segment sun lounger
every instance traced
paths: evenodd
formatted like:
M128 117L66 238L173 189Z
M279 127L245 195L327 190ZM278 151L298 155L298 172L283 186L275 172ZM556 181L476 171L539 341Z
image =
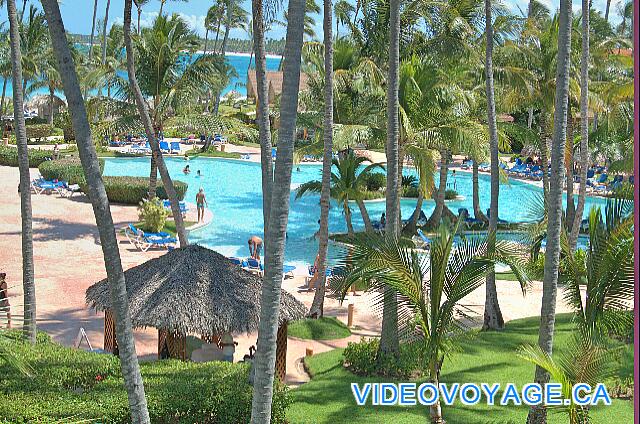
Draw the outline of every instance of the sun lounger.
M285 279L288 278L293 278L294 276L293 272L296 268L295 266L291 265L285 265L287 264L283 265L283 275Z
M161 141L160 143L159 141L159 147L162 153L170 153L169 143L165 141Z
M179 142L171 142L170 145L170 149L171 153L180 153L181 149L180 144Z
M276 159L277 155L277 150L276 148L272 148L272 159Z
M482 172L489 172L490 170L490 164L485 163L481 163L479 166L479 171Z
M162 247L166 248L175 247L177 240L175 237L171 237L168 233L164 232L152 233L143 231L137 228L133 224L129 224L125 229L125 234L129 242L145 252L152 246Z
M237 257L229 257L228 259L234 264L239 266L243 268L246 268L248 265L246 260L241 259Z
M262 264L257 260L253 258L248 258L247 261L247 265L246 269L250 272L257 274L261 276L263 275L263 273L264 269Z
M423 248L427 248L430 246L431 242L431 240L425 235L421 229L417 229L417 234L420 239Z
M474 161L470 160L462 163L461 168L462 169L468 170L469 169L473 166L473 162Z
M66 182L60 181L49 181L41 179L32 182L31 186L33 190L36 194L40 194L44 193L49 194L55 191L60 195L63 196L67 186Z
M179 204L180 210L183 217L183 218L187 216L186 215L188 211L188 209L185 202L180 200ZM166 199L164 200L163 201L163 207L168 210L171 211L171 205L170 200Z

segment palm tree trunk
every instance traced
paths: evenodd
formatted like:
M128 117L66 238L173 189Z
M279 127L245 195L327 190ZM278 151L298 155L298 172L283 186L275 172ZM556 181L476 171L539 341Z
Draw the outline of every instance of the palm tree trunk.
M188 247L188 240L180 209L178 197L176 191L162 155L156 136L156 132L151 120L147 106L138 84L135 72L135 67L130 33L132 0L125 0L124 25L124 39L127 58L127 69L129 82L135 97L138 111L144 126L146 134L152 149L152 179L157 179L154 163L156 164L171 206L172 213L181 247ZM155 197L155 186L153 193Z
M566 141L566 123L569 88L570 57L571 51L571 0L560 0L560 6L555 103L554 121L555 123L551 151L551 178L547 202L547 244L545 256L540 328L538 343L543 352L551 356L553 349L553 341L555 321L560 245L563 182L564 176L564 145ZM546 423L546 408L540 406L534 407L530 410L527 422L531 424ZM542 385L549 381L549 373L541 367L536 367L535 382Z
M252 46L250 54L250 58L247 70L247 73L249 73L253 59L254 53L254 47L252 42Z
M107 276L109 283L112 307L115 315L116 334L122 373L128 396L132 422L139 423L150 423L143 383L136 353L130 316L125 281L118 245L108 201L94 145L92 141L91 132L77 74L68 43L57 0L43 0L42 4L46 15L54 52L56 56L76 138L81 162L83 167L89 191L88 196L92 204L100 237L100 243L103 253Z
M3 85L1 98L0 105L0 117L4 116L5 104L6 94L6 90L8 78L8 76L4 75L2 76L3 80Z
M209 28L207 28L205 34L205 41L204 46L203 55L204 57L207 53L208 41Z
M160 7L159 11L158 16L162 16L163 12L163 8L166 1L167 0L160 0Z
M89 51L88 57L91 59L92 55L93 46L95 31L97 12L98 0L94 0L93 16L92 23L92 28L90 36Z
M566 189L567 202L566 211L566 224L567 231L571 231L573 225L575 214L575 208L573 184L573 171L574 165L573 142L573 123L571 106L570 101L567 107L567 124L565 150Z
M399 119L398 115L399 101L399 45L400 25L399 0L390 0L389 5L390 9L389 32L389 63L387 95L387 137L386 146L387 168L386 205L386 217L385 234L388 239L395 240L399 236L400 218L398 203L400 186L398 171L399 145ZM381 361L389 355L395 358L399 356L397 293L392 288L386 288L384 294L381 336L377 359Z
M256 355L254 362L255 366L255 373L251 420L255 424L265 424L270 423L277 336L285 241L289 209L291 176L297 116L301 61L304 28L305 0L290 0L288 6L288 22L286 38L287 59L284 66L282 98L280 112L280 126L278 136L278 152L275 166L269 228L266 237L265 272L261 297L261 306Z
M221 23L222 19L218 19L217 27L216 32L216 37L214 43L213 51L216 52L217 52L219 36L220 32ZM261 13L262 15L262 12Z
M472 169L472 192L473 210L475 219L481 220L486 223L488 220L484 213L483 213L480 205L479 194L479 166L476 160L473 160Z
M546 114L543 109L540 114L540 157L542 164L543 178L542 176L543 195L546 200L549 189L548 161L547 136L547 118Z
M442 150L440 153L441 156L439 177L440 177L438 190L436 194L435 203L436 203L435 208L427 223L427 227L434 229L438 227L442 218L443 213L448 171L448 156L449 154L447 150Z
M140 35L141 31L141 18L142 8L141 6L137 6L137 34Z
M374 229L371 222L370 217L366 208L365 204L363 200L360 199L356 201L356 202L358 206L364 223L365 229L365 231L369 233L373 233Z
M149 186L147 199L151 200L156 197L157 185L157 176L158 172L157 161L157 154L155 150L151 153L150 163L150 167ZM150 140L149 141L151 144Z
M581 130L580 155L580 184L578 196L578 201L574 219L569 238L569 246L572 251L576 251L578 237L586 199L586 182L589 163L589 150L588 137L589 133L588 112L588 103L589 73L588 68L590 55L589 48L590 15L589 0L582 0L582 42L581 65L580 90L581 94L580 100Z
M611 1L612 0L608 0L606 1L605 18L605 22L608 22L610 9Z
M23 0L23 3L21 11L20 22L22 23L24 20L24 16L26 9L27 1L29 0Z
M19 183L21 207L21 229L23 281L24 316L23 321L25 338L32 344L36 344L36 305L34 271L31 191L27 142L24 115L24 105L23 92L19 89L22 78L22 72L19 25L15 0L7 0L7 10L10 26L10 43L13 81L13 88L14 119L20 179Z
M343 213L344 211L345 220L347 228L347 232L349 236L353 236L354 234L354 229L352 223L352 217L351 210L348 203L348 199L345 199L343 203Z
M53 124L54 105L55 93L54 89L51 87L49 87L49 111L48 124L52 126Z
M106 51L107 35L108 19L109 15L110 1L112 0L107 0L105 11L105 15L103 25L103 29L102 50L102 57L101 62L103 66L106 64Z
M528 113L527 126L530 130L532 127L534 115L534 111L533 107L531 107L528 109Z
M268 96L268 90L266 74L265 39L263 13L263 0L252 0L253 28L253 35L255 55L257 94L256 116L258 125L261 150L261 170L263 201L263 216L264 234L268 233L272 191L273 184L272 148Z
M325 80L324 93L323 154L322 183L320 199L320 218L318 264L318 270L320 278L309 313L310 316L323 317L323 311L326 281L326 271L328 247L328 222L330 203L330 194L333 138L333 55L332 16L333 9L331 0L324 0L324 17L323 21L324 41L324 60Z
M487 115L489 131L491 178L491 190L488 249L489 254L493 254L495 250L495 233L497 229L499 189L499 162L498 139L495 106L495 97L493 71L493 29L491 0L485 0L486 48L485 69L487 104ZM485 287L486 289L483 330L500 330L504 328L504 321L498 300L494 268L487 274Z
M225 31L221 49L221 54L224 60L227 47L229 34L231 29L232 19L233 12L232 1L227 1L227 19L225 27ZM221 96L221 91L218 91L216 95L213 111L213 115L218 115Z
M403 229L403 233L410 235L414 235L416 233L417 225L420 215L424 198L424 194L421 188L418 191L418 197L416 202L416 206L407 224Z

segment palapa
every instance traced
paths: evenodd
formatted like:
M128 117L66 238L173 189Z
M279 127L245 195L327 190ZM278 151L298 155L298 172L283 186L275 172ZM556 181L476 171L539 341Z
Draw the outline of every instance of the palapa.
M262 280L232 262L223 255L202 246L192 245L172 251L125 271L125 276L132 324L136 328L152 327L182 334L199 334L205 336L215 336L228 332L232 333L257 331L259 321ZM306 313L306 306L282 289L279 324L304 318ZM111 309L111 300L107 279L103 279L88 288L86 292L86 300L89 305L100 310Z

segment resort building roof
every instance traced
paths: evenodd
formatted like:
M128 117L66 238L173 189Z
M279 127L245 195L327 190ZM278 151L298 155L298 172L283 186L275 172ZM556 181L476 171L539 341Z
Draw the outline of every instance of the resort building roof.
M267 71L268 99L269 104L273 104L278 96L282 93L283 79L283 73L280 71ZM247 98L257 101L257 93L256 70L250 70L247 75L247 81L246 85L247 91ZM302 72L300 74L300 79L299 90L303 91L307 89L308 76Z

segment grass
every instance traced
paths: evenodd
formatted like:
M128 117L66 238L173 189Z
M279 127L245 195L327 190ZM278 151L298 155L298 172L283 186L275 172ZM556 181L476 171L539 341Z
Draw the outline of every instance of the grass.
M513 272L509 271L505 272L497 272L495 275L496 280L511 281L518 281L518 280Z
M381 382L390 381L379 377L358 377L342 367L342 349L336 350L306 358L305 363L312 377L311 381L292 391L293 403L288 412L288 421L296 423L360 422L381 423L391 422L395 424L425 422L429 412L425 406L405 407L356 407L350 387L351 383ZM519 387L533 380L534 367L515 355L517 348L523 344L537 342L539 317L508 322L505 331L481 333L463 345L461 353L456 353L445 359L442 372L442 381L447 383L460 382L515 383ZM443 406L443 416L449 423L522 423L526 421L528 407L475 405L466 407L458 403L451 406ZM633 422L633 401L614 399L611 406L596 405L591 412L592 423L614 422L621 423ZM570 314L562 314L557 316L554 346L556 351L564 347L573 333ZM633 345L625 345L618 379L633 378ZM559 413L550 413L548 423L567 423L566 416Z
M223 158L238 159L241 157L240 153L234 152L224 152L213 149L210 149L206 152L202 153L198 150L194 151L188 151L187 154L190 157L218 157Z
M292 323L288 328L288 336L304 339L319 340L331 340L344 338L350 336L351 332L347 326L337 319L333 317L325 317L318 319L306 319Z

